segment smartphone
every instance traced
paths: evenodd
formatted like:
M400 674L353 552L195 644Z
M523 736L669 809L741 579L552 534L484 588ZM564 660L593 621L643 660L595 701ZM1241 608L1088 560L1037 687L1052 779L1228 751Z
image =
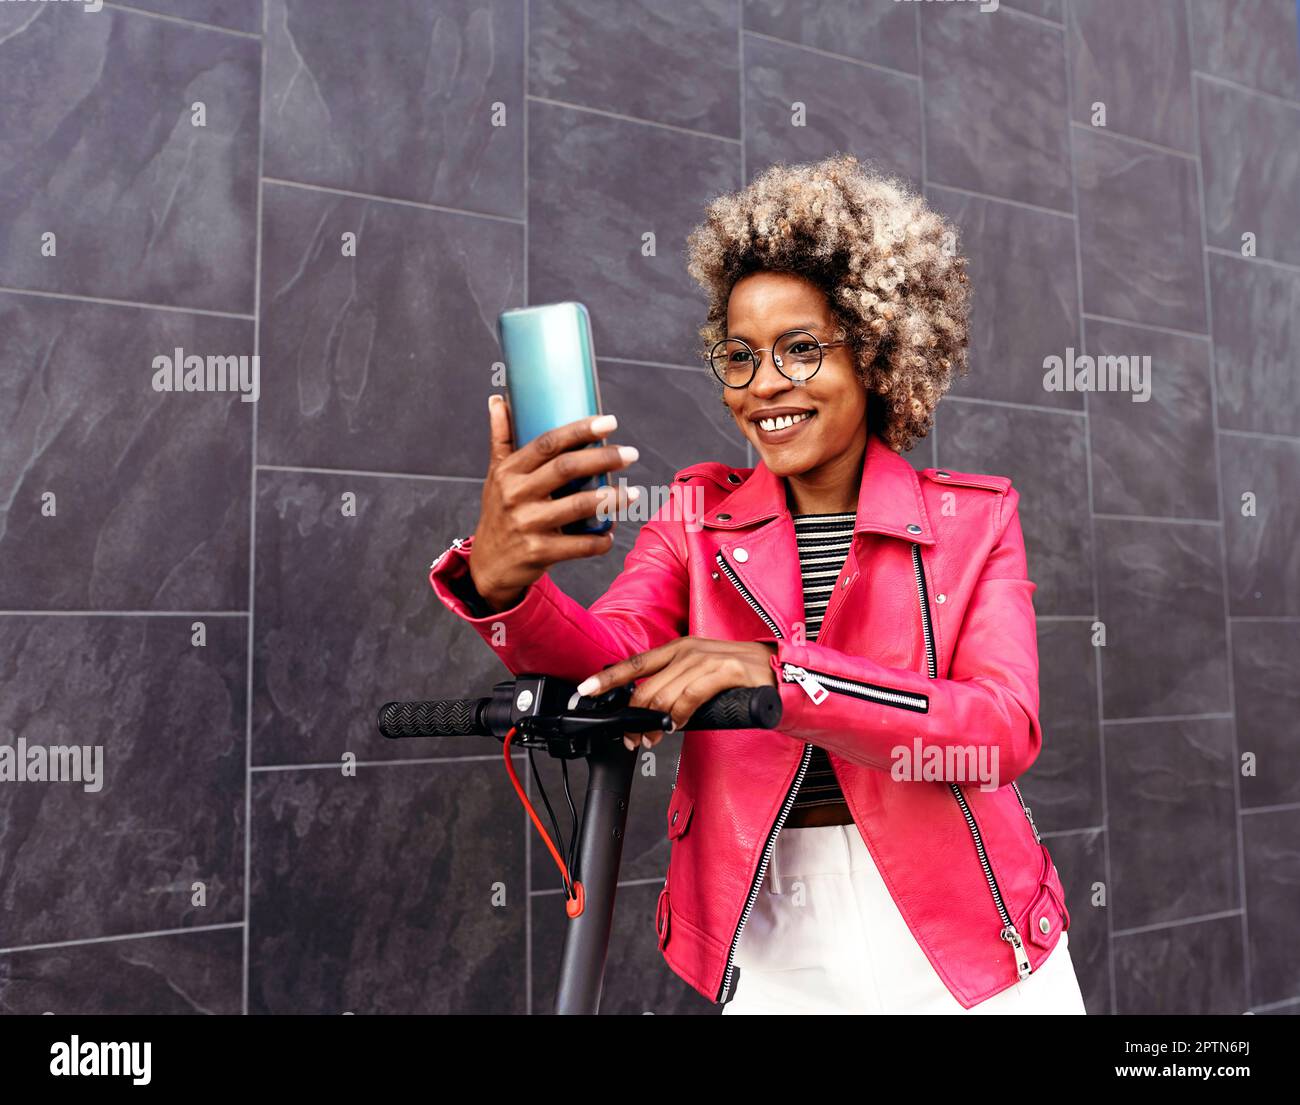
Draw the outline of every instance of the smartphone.
M506 378L515 447L519 448L543 433L576 420L601 414L589 312L582 303L570 301L506 310L498 318L500 341L506 367ZM610 530L613 519L593 516L563 525L562 532L570 534L599 534ZM557 499L574 493L609 486L605 473L569 482L551 494ZM605 444L603 440L582 447Z

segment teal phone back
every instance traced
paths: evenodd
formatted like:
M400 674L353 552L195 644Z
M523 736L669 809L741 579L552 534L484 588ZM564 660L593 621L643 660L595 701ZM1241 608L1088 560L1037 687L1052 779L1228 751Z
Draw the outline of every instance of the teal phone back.
M507 310L499 316L500 339L505 361L516 448L521 447L542 433L572 421L601 413L588 310L579 302L565 302Z
M600 399L588 311L582 303L570 301L506 310L499 315L499 332L504 356L515 449L520 448L548 430L600 413ZM574 534L605 533L613 522L593 516L563 525L563 532ZM552 498L609 485L606 474L576 479L552 493Z

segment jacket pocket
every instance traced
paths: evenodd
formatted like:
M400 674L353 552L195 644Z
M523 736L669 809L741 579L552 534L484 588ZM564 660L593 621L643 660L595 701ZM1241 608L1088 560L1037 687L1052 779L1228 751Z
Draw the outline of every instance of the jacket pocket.
M1060 932L1069 928L1070 920L1068 909L1048 883L1042 883L1038 892L1025 917L1024 923L1031 941L1041 947L1050 948L1057 939Z
M674 791L667 810L667 835L670 840L675 840L681 837L686 832L689 825L693 808L693 799L679 782Z

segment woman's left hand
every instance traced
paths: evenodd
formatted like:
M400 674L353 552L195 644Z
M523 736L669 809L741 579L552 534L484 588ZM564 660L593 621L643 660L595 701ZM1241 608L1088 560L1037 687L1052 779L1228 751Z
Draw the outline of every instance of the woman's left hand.
M731 687L778 685L770 660L777 646L770 642L747 642L695 637L681 637L606 668L584 680L577 689L580 694L593 697L637 679L629 705L671 714L675 732L708 700ZM625 747L633 751L639 738L643 747L652 748L666 734L656 730L643 734L624 734Z

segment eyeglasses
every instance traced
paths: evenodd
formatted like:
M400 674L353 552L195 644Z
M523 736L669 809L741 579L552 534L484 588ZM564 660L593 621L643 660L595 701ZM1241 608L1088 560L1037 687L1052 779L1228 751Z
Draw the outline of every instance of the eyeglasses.
M803 383L810 379L821 366L825 349L849 344L844 340L822 342L807 330L791 330L779 336L770 348L753 349L744 341L738 338L722 339L714 345L707 358L714 374L725 386L732 388L745 388L750 384L757 369L760 354L769 351L773 352L773 363L781 374L795 383Z

